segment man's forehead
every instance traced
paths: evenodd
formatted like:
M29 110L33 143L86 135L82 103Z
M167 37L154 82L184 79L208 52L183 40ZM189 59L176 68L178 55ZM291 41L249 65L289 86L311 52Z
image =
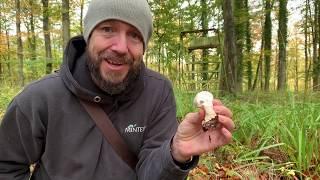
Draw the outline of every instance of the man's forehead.
M137 31L139 30L134 26L131 24L124 21L119 20L115 19L109 19L104 21L103 21L100 23L99 23L97 27L103 25L114 25L121 24L125 24L129 26Z

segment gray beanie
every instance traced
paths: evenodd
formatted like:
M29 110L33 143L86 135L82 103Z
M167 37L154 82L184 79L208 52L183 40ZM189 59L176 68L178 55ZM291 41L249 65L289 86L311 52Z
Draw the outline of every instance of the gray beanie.
M132 25L137 28L137 29L141 34L143 38L144 44L144 49L146 49L147 45L152 33L152 17L150 8L146 0L92 0L89 5L87 13L84 19L84 38L87 43L90 35L95 27L100 23L106 20L113 19L122 21Z

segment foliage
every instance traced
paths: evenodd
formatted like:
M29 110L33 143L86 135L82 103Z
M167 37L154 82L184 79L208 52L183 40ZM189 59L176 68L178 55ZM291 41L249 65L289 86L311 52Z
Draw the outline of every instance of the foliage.
M233 176L240 177L250 177L243 171L251 170L255 170L258 175L265 173L270 175L275 174L282 177L307 177L313 175L319 175L320 153L319 155L320 141L320 136L319 132L320 126L320 104L318 100L320 94L312 94L308 95L304 94L282 93L260 93L245 94L237 97L225 97L221 100L233 111L236 126L233 143L220 149L214 153L203 156L197 173L203 172L202 164L206 167L208 174L211 178L218 171L217 164L224 167L225 173L229 173L229 177ZM183 112L188 112L192 103L190 95L179 93L177 100L178 111Z
M185 115L189 112L193 112L197 110L193 104L193 99L195 95L194 93L189 93L180 89L177 89L177 87L174 91L175 97L177 104L177 116L178 120L182 120Z
M18 93L19 89L20 88L13 88L9 86L8 86L5 85L0 87L0 123L2 118L2 117L4 114L7 107L11 101L14 96Z

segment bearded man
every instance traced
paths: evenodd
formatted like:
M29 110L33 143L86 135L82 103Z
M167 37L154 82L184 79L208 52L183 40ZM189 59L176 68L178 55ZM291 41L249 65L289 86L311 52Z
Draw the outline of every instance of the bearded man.
M63 63L59 72L48 75L41 79L28 85L11 102L5 114L0 127L0 180L26 180L30 178L29 166L36 163L36 168L31 176L31 180L100 180L111 179L115 180L136 179L146 180L157 179L179 180L185 178L190 170L196 166L201 154L215 149L231 141L231 133L234 127L230 110L217 101L213 101L214 109L219 115L219 126L213 130L204 131L201 126L204 113L189 113L180 125L176 120L176 106L172 86L169 80L158 73L146 68L143 62L143 57L152 33L152 18L150 8L146 0L91 0L84 22L84 35L71 38L65 50ZM79 102L83 101L99 106L109 117L113 125L128 146L130 150L137 158L136 164L132 167L122 158L118 154L97 126L84 106Z

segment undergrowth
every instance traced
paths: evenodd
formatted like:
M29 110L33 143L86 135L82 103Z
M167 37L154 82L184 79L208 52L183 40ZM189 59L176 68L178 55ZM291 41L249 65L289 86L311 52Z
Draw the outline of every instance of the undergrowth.
M319 151L320 147L320 106L319 99L320 95L316 93L300 94L288 92L274 93L260 93L254 92L231 97L217 97L228 107L232 110L236 128L233 134L233 142L230 144L219 149L213 153L209 153L203 156L200 165L200 169L205 167L208 171L207 176L217 178L221 172L219 165L223 167L224 176L229 177L235 177L247 179L252 177L247 174L256 174L255 178L263 178L260 176L267 176L273 179L286 177L291 178L295 177L301 179L308 177L319 178L320 172L320 155ZM194 94L183 93L183 91L176 91L177 96L177 104L178 114L182 117L191 110L195 111L196 109L192 108L192 100ZM205 172L204 169L199 172Z

